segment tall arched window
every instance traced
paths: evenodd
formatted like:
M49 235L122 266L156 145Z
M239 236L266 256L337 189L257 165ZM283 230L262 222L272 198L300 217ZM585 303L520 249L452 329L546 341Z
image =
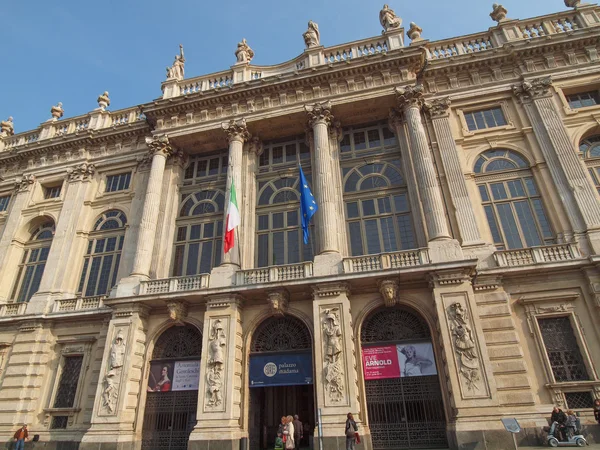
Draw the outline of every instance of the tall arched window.
M175 246L173 270L173 276L193 275L210 272L212 268L220 264L222 242L224 201L225 197L222 190L204 190L183 196L180 208Z
M25 246L23 257L19 266L17 281L13 288L12 299L17 302L28 302L34 294L38 291L40 283L45 267L55 230L55 225L53 221L48 221L43 223L33 231L29 240Z
M344 198L346 209L346 216L351 254L355 256L367 254L374 254L416 248L416 243L406 184L401 172L400 160L377 161L369 164L361 163L353 167L343 167Z
M118 210L109 210L102 214L96 221L89 239L82 272L78 289L79 294L86 297L108 294L111 288L116 285L118 271L123 244L127 219L124 213Z
M600 193L600 135L594 135L582 140L580 143L580 150L583 154L584 160L585 160L590 174L594 182L599 193Z
M501 250L538 246L555 243L555 237L547 217L540 193L529 169L529 164L521 155L506 149L494 149L482 153L477 160L474 167L477 183L492 236L496 247Z

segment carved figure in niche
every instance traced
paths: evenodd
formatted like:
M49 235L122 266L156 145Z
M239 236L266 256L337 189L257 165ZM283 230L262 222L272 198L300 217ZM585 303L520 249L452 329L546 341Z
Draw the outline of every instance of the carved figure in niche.
M214 367L209 370L207 377L208 390L209 394L208 405L211 406L218 406L222 404L222 397L221 390L222 384L221 371Z
M318 24L310 20L308 23L308 29L303 35L304 40L307 48L311 48L316 47L320 45L320 34Z
M174 62L171 67L166 68L167 75L167 79L171 79L182 80L184 79L184 69L185 61L183 47L181 43L179 46L180 50L180 54L175 56Z
M224 361L224 350L226 343L224 328L221 320L218 319L213 322L209 340L209 357L207 365L207 371L206 375L207 385L207 406L215 407L221 405L222 401L221 389L223 384L222 380L222 376Z
M102 395L103 405L109 413L114 413L116 407L117 399L117 389L115 385L115 375L111 370L106 376L104 381L105 387Z
M385 3L379 15L380 23L384 29L384 31L389 31L400 27L402 23L402 19L396 15L394 11Z
M468 316L461 303L457 302L450 306L451 314L451 331L454 338L454 348L458 357L459 365L459 370L466 380L468 388L472 390L479 390L477 383L480 379L479 372L479 361L471 329L468 322Z
M209 344L209 364L218 365L222 365L224 362L223 348L225 345L225 336L223 330L223 326L221 320L216 320L213 325L211 333L211 340Z
M340 357L342 351L341 338L342 334L337 312L337 308L324 310L323 329L325 345L324 378L325 378L326 390L331 401L336 402L341 401L344 397L344 371L342 361Z
M342 350L340 342L341 331L335 311L327 309L325 312L324 326L323 327L326 340L326 347L325 356L328 361L335 362L338 358Z
M242 41L237 44L237 48L235 54L238 63L242 62L243 63L251 61L254 56L254 52L247 43L245 38L243 38Z
M3 121L0 122L0 135L5 136L10 136L14 135L14 127L13 118L11 115L7 120Z
M121 330L119 330L116 337L114 342L111 347L110 355L109 360L109 368L110 370L122 367L124 362L125 348L125 344L123 339L123 335Z

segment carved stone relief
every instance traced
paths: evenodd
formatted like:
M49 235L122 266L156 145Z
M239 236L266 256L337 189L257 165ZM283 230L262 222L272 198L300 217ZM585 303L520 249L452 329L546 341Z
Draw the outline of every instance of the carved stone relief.
M521 101L530 100L548 95L552 84L552 80L550 76L539 78L524 81L524 82L518 85L514 85L512 88L514 95L521 99Z
M326 400L333 404L338 404L344 401L345 395L345 379L342 341L343 343L342 333L338 308L328 308L323 310L322 315L323 317L322 324L324 347L324 379Z
M169 318L173 321L178 325L184 325L183 319L187 318L188 307L187 303L182 301L167 301L167 306L169 313Z
M89 164L84 162L76 166L67 169L67 179L69 182L82 181L86 180L92 177L96 170L94 164Z
M289 301L289 294L287 290L283 289L279 289L268 293L268 299L271 309L274 314L279 314L283 315L287 310L288 305Z
M390 307L394 306L398 301L398 296L399 284L397 280L388 279L382 280L378 283L380 292L382 296L385 306Z
M225 362L226 342L226 337L227 319L212 319L210 325L210 332L208 344L208 355L206 379L207 383L206 401L205 403L206 407L213 410L223 406L223 396L222 392Z
M124 338L124 329L115 330L115 337L111 346L106 371L103 382L103 388L101 408L102 413L110 415L115 415L118 403L121 379L125 356L126 344Z

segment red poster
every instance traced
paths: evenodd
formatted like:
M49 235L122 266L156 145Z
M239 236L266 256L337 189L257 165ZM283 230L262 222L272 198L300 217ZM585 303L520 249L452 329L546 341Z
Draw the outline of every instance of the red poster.
M387 345L389 346L373 347L364 347L362 350L363 365L365 380L396 378L400 377L400 370L397 347L396 345Z

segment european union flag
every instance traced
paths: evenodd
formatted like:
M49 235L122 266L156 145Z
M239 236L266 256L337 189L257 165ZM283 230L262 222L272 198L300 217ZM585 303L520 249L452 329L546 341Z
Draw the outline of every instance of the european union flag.
M312 217L318 209L318 206L314 198L307 181L302 169L299 164L300 186L300 199L301 221L303 232L304 245L309 243L309 225Z

